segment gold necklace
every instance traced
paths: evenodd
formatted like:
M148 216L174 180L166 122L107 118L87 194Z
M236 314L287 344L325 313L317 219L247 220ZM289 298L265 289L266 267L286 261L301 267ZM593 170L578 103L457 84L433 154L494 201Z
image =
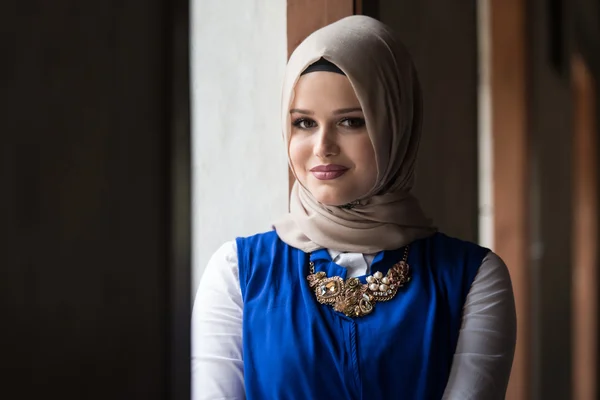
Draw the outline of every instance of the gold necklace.
M361 284L359 278L350 278L345 281L340 276L327 277L325 272L321 271L316 273L314 264L311 260L309 264L310 274L307 279L311 288L313 288L317 299L321 304L329 304L337 311L343 313L349 317L360 317L370 314L373 310L376 302L387 301L393 299L400 288L410 281L410 269L407 262L409 247L406 246L403 259L390 268L385 276L379 271L366 277L367 284Z

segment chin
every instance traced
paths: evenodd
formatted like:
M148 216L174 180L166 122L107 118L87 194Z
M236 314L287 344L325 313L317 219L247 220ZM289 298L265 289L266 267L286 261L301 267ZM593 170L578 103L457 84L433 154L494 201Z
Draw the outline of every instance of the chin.
M316 188L316 190L311 190L311 192L317 201L324 205L331 206L341 206L349 203L354 200L352 200L347 196L340 196L339 193L331 193L334 192L330 189L326 190L318 190L321 188Z

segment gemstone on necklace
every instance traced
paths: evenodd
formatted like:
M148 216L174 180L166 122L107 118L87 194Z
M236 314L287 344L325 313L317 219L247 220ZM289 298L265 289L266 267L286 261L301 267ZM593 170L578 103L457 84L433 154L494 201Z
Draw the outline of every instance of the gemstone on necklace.
M374 278L378 279L382 279L383 275L382 272L378 271L373 274Z
M341 290L341 281L335 279L322 283L319 287L319 292L318 290L319 295L325 298L332 298L337 296Z
M379 286L377 283L372 283L369 285L369 289L373 291L374 291L378 290Z

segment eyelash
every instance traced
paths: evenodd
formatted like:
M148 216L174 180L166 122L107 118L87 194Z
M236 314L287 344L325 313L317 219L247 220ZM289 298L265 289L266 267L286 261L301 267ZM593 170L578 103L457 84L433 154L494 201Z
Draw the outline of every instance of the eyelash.
M357 121L359 126L350 126L346 125L345 127L349 129L359 129L365 126L366 122L365 122L364 118L356 117L345 117L340 120L338 124L339 125L345 122L351 121L356 123ZM308 127L304 127L301 125L307 122L312 123L316 125L315 121L309 118L302 117L293 121L292 124L295 127L299 129L306 130L312 129L316 126Z
M304 118L299 118L293 121L292 124L294 127L305 130L310 129L312 128L303 127L302 125L307 122L315 123L314 122L314 121L310 119L306 118L302 117Z

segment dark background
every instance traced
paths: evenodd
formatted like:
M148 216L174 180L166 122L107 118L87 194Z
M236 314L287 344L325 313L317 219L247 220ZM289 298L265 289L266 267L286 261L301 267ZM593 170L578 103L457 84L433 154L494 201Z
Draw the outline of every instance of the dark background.
M188 30L189 7L186 0L58 1L3 2L0 8L0 24L2 31L2 90L1 203L0 330L1 399L189 399L190 201Z

